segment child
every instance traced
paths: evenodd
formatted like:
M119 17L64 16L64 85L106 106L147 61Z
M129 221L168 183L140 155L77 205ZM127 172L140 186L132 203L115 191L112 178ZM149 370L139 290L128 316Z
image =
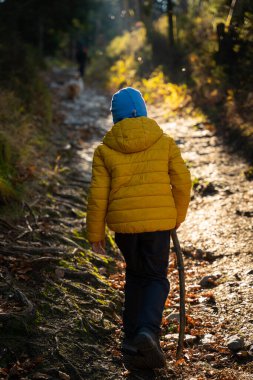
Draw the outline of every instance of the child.
M167 279L168 260L171 229L178 228L185 218L190 198L190 191L191 185L190 174L173 139L162 130L155 121L147 117L147 112L145 103L140 92L129 87L116 92L112 98L111 109L114 125L110 131L106 133L102 143L96 148L93 161L92 180L88 199L87 220L87 233L94 252L104 253L105 223L115 232L115 240L125 259L126 267L125 299L123 317L124 337L122 347L128 367L151 368L163 367L165 363L165 358L159 343L160 328L164 306L169 292L169 283Z

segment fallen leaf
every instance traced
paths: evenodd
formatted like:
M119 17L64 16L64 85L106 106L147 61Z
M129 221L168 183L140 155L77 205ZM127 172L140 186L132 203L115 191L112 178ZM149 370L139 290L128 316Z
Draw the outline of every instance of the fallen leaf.
M175 364L175 365L179 366L180 364L180 366L186 364L185 359L181 358L182 359L178 359Z

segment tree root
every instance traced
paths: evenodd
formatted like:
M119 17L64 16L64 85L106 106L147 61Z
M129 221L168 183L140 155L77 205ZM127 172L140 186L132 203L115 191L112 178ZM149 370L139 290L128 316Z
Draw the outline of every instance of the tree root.
M10 229L18 231L23 231L24 229L23 227L19 226L15 226L4 220L5 219L0 218L0 224L9 231Z
M74 366L72 362L58 350L57 349L57 353L60 359L61 359L65 362L63 363L67 370L72 373L74 379L79 380L83 380L83 378L80 373L78 369Z
M92 301L91 303L94 307L94 304L97 304L97 300L90 294L88 290L84 289L74 285L72 282L62 281L62 285L66 287L70 290L81 296L81 297L90 299Z
M69 244L70 245L80 249L82 251L83 251L86 249L80 245L73 240L67 237L63 236L61 236L62 241Z
M37 220L37 218L34 213L31 207L28 203L24 202L23 207L23 208L27 208L28 211L34 222L34 224L37 228L38 227Z
M65 200L61 199L60 201L60 205L65 207L71 211L73 210L71 209L76 209L78 208L76 204L77 203L74 203L68 200ZM84 206L84 205L85 204L81 205Z
M50 280L46 281L48 282L55 287L55 288L61 296L62 298L70 309L76 314L76 318L79 320L81 327L82 331L85 327L87 328L93 333L97 333L98 326L94 326L94 328L89 321L83 315L79 313L79 308L76 307L75 302L76 302L74 299L74 303L72 302L71 297L66 293L58 286ZM64 286L67 284L63 283L63 287ZM88 292L86 296L86 297L89 296ZM97 302L95 299L94 300L97 304Z
M12 254L15 252L21 252L39 255L47 253L52 253L60 255L64 254L66 251L66 249L58 247L40 247L20 246L16 245L10 246L12 245L6 245L0 242L0 254L7 255Z
M77 248L82 251L83 251L86 249L80 245L70 238L67 237L59 234L55 232L51 233L50 233L45 236L45 238L56 238L60 241L71 246L73 246Z
M89 284L89 283L95 286L101 285L103 286L106 284L98 278L93 274L88 271L80 270L72 270L67 268L61 267L59 267L55 268L64 271L64 277L68 279L76 280L80 280L81 281Z
M58 267L55 269L59 269L63 271L64 271L64 277L68 279L72 279L85 281L89 280L91 276L89 272L88 271L74 270L62 267Z
M30 233L34 231L26 230L24 231L17 236L14 240L16 241L25 236L30 234L32 234Z
M22 304L26 306L26 307L23 311L17 312L0 313L0 321L3 322L9 321L12 319L14 319L24 323L24 319L27 319L33 317L34 315L35 308L31 301L29 300L25 294L18 289L16 288L9 288L14 294L17 299L21 301Z
M47 256L45 257L41 257L34 259L28 261L29 264L34 268L36 268L38 265L41 269L42 266L47 265L50 263L57 263L62 259L58 257Z
M55 192L53 192L53 195L59 198L61 198L69 200L70 203L74 202L74 204L78 204L82 206L84 206L84 200L80 195L80 197L76 195L67 194L63 194Z

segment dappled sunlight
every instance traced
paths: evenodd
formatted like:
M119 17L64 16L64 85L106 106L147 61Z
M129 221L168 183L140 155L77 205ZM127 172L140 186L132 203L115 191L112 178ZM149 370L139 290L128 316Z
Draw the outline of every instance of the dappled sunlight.
M182 85L178 85L170 82L163 72L163 67L159 66L149 74L147 78L141 76L141 67L147 65L146 60L150 62L150 51L146 48L148 41L143 27L138 28L117 37L112 41L107 49L105 54L114 61L107 74L107 86L110 91L115 91L123 87L131 86L139 89L142 93L145 99L149 105L158 104L166 111L166 116L169 117L180 108L191 101L191 99L186 84Z
M134 84L136 77L137 66L138 64L137 60L132 56L128 57L124 58L126 59L121 59L117 60L115 64L111 67L110 72L111 76L109 80L108 87L109 87L111 91L115 91L121 88L125 87L134 86Z
M180 107L182 108L186 103L190 101L190 97L187 92L187 85L182 85L180 86L167 81L161 67L158 67L151 75L149 79L143 79L140 83L140 88L142 92L144 97L148 104L158 104L162 106L169 114L170 110L173 115L173 111L177 111Z

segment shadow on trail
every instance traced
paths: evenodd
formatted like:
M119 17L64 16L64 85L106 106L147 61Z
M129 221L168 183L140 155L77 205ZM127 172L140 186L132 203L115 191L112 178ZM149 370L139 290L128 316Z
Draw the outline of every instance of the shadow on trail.
M150 370L137 370L139 371L134 371L129 373L126 377L127 380L137 380L139 379L144 380L148 379L153 380L157 379L155 374L154 371Z
M130 372L126 375L125 379L130 380L170 380L174 379L174 380L178 378L174 372L170 374L164 369L165 370L153 370L149 369L151 370L137 370Z
M234 155L244 158L249 164L253 164L253 132L252 121L250 121L252 110L252 105L248 107L250 99L245 100L245 104L244 105L242 96L233 99L233 101L228 101L225 95L221 96L221 98L217 103L213 104L202 97L198 93L193 95L193 100L196 107L200 108L208 118L208 124L212 125L215 134L221 141L228 153Z

